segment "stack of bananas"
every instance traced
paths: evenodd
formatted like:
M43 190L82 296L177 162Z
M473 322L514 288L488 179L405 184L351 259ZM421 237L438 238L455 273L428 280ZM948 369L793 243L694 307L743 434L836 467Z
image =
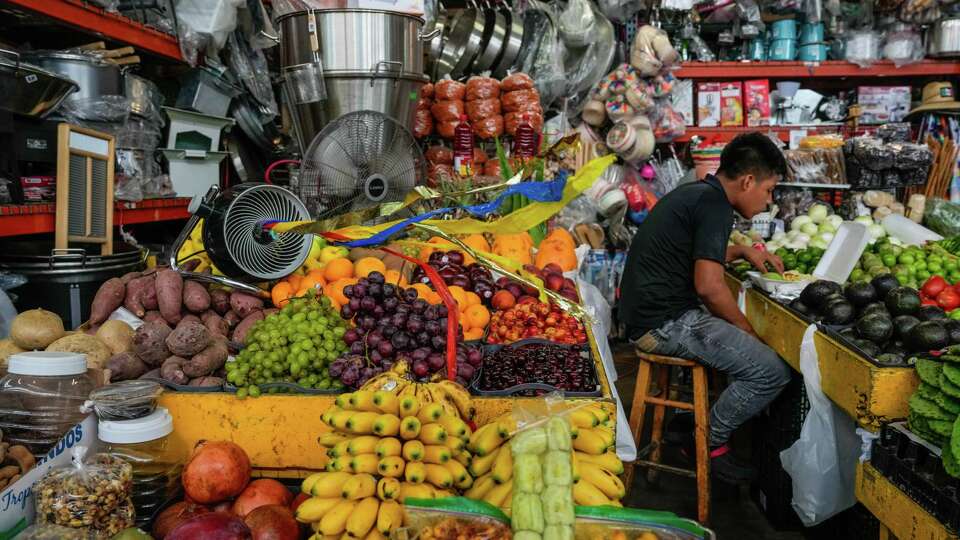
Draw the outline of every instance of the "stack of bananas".
M401 503L408 497L431 498L454 496L459 490L470 489L474 480L467 470L472 458L465 448L473 432L458 414L448 412L441 401L422 404L414 394L401 396L389 391L361 390L339 396L335 404L320 417L334 432L322 434L318 439L329 457L325 472L314 474L304 480L301 491L313 495L297 509L296 518L316 530L315 539L348 533L350 538L381 538L403 523Z
M457 415L462 419L468 421L474 418L475 412L469 392L462 386L450 380L442 379L433 382L421 383L408 379L409 364L402 360L397 362L388 370L370 379L361 387L360 391L374 391L387 388L399 397L414 396L423 404L432 403L437 403L441 405L446 413L452 415Z
M570 413L573 454L573 494L575 503L582 506L623 505L619 502L625 495L625 487L618 476L623 473L624 468L615 451L615 432L613 428L614 419L598 403L580 407ZM467 470L475 477L474 486L465 493L466 497L485 501L509 512L512 492L513 455L509 445L505 444L514 430L513 420L508 417L502 417L477 429L466 448L474 455Z

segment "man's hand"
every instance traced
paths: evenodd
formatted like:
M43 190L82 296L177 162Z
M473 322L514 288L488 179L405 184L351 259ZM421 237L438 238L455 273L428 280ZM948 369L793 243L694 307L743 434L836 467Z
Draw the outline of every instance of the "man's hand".
M768 272L765 263L769 263L775 268L778 273L783 273L784 269L783 263L780 257L770 252L760 250L750 247L744 247L742 251L741 256L752 264L762 273Z

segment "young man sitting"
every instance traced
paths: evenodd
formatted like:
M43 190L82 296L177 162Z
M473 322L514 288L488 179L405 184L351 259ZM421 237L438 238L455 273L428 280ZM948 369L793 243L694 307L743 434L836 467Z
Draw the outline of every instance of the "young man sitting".
M765 408L790 380L790 368L773 350L761 342L724 282L724 263L743 257L763 272L766 262L783 272L782 261L775 255L749 247L727 245L734 221L734 210L747 219L765 210L772 201L772 191L787 167L781 151L771 140L758 132L740 135L724 147L716 176L710 174L702 181L681 185L660 200L640 227L630 246L622 278L619 317L626 325L629 338L640 351L693 360L727 374L731 382L711 409L709 441L712 471L718 478L730 482L755 478L755 468L734 458L727 445L733 431Z

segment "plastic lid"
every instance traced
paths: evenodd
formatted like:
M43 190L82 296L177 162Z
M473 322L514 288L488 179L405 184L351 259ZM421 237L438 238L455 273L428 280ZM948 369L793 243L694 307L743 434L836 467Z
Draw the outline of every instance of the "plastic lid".
M173 419L165 407L158 407L154 412L147 416L138 419L117 421L101 420L98 425L98 437L101 441L111 443L138 443L158 439L169 435L173 430Z
M87 369L87 361L86 354L81 353L63 352L35 351L10 355L8 363L8 372L14 374L44 376L83 375Z

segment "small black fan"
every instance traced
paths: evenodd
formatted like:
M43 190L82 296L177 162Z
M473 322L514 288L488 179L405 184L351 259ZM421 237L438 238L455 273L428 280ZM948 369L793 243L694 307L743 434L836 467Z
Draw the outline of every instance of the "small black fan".
M403 201L407 193L426 180L426 161L416 141L408 129L388 116L375 111L364 110L345 114L327 125L314 139L302 160L299 176L298 194L314 219L324 219L351 212L363 210L387 203Z

